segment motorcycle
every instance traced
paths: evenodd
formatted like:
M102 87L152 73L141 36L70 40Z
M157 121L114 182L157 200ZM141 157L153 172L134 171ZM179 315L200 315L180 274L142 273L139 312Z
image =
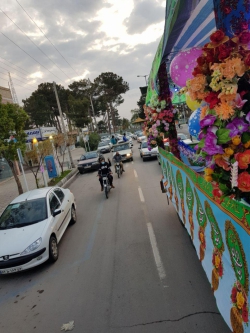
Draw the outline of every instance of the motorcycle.
M108 177L106 176L108 175L103 175L102 177L103 181L104 193L107 199L108 199L108 194L111 188Z
M115 172L117 173L118 177L119 179L121 174L122 176L123 171L122 170L119 162L118 161L115 165Z

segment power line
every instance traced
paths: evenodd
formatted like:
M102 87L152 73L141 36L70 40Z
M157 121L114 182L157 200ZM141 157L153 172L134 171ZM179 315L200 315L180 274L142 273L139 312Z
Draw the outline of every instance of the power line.
M67 78L71 79L55 62L36 44L20 27L2 10L2 9L0 9L5 16L10 19L12 23L27 37L41 52L56 66L63 74L67 76Z
M37 27L42 33L45 37L56 50L61 56L65 61L78 76L80 75L77 72L70 64L61 53L52 42L45 34L43 31L31 17L24 8L18 1L19 0L16 0L16 1L26 14L30 19Z
M23 86L19 84L15 84L17 85L24 88L29 90L33 92L33 90ZM0 79L4 80L8 82L10 81L3 78L1 76Z
M17 67L21 69L25 72L29 74L30 75L34 74L32 73L27 71L21 67L16 65L13 63L5 59L1 56L1 57L4 61L8 62ZM7 66L11 67L12 68L17 71L18 71L23 74L25 73L23 73L18 70L7 64L5 64L6 63L0 60L0 62L1 62L6 65Z
M32 59L45 69L49 72L54 76L58 78L60 81L64 81L63 80L59 78L59 77L54 74L48 69L38 61L32 56L24 50L17 44L13 41L7 36L2 32L0 32L2 35L6 37L6 38L20 49Z

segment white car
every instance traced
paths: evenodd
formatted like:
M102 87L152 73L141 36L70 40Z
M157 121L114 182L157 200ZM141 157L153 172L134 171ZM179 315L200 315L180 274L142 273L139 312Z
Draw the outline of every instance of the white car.
M130 147L132 150L133 146L133 142L131 138L130 140L126 141L129 142ZM119 140L118 140L117 144L119 144L124 143L123 139Z
M122 161L133 161L133 153L131 148L129 142L124 142L113 146L113 151L112 149L113 153L114 151L113 158L117 151L119 152L119 153L122 157Z
M159 153L158 151L158 147L152 148L152 150L150 150L148 149L148 145L146 141L145 141L141 143L141 147L139 149L140 153L140 157L145 161L146 159L157 158Z
M144 141L148 138L142 133L139 133L137 136L137 142L140 143L143 141Z
M101 154L105 153L109 153L111 150L111 145L110 147L109 143L105 142L99 142L97 150L97 152Z
M76 207L74 195L69 190L58 187L47 187L33 190L20 195L9 204L0 217L0 274L14 273L34 267L41 264L49 259L52 263L58 259L58 245L70 221L73 225L76 221Z

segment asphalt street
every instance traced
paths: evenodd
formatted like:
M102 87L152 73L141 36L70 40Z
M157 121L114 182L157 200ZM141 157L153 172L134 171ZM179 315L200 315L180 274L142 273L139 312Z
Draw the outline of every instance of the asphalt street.
M53 265L46 263L29 271L7 276L0 276L0 333L58 333L62 325L74 320L75 324L74 333L209 333L229 333L230 331L218 311L211 288L187 233L179 221L172 205L168 206L166 197L160 190L161 169L156 160L144 162L140 159L137 142L134 147L134 161L125 163L125 172L119 180L114 173L114 186L108 200L101 191L96 172L78 175L70 187L76 198L78 219L76 224L68 228L59 246L59 260Z

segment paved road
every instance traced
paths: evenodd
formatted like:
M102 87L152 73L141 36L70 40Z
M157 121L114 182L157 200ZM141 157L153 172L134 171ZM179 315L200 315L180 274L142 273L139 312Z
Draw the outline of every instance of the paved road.
M69 227L60 244L60 258L54 265L45 264L33 270L14 275L0 277L0 332L7 333L52 333L59 332L62 324L74 320L75 324L74 333L171 333L229 333L230 331L219 314L208 281L192 246L188 235L178 220L173 206L168 206L165 195L161 194L159 183L161 172L157 161L142 162L136 144L134 150L134 162L126 163L125 174L118 180L115 174L114 183L116 188L112 190L108 200L104 198L104 194L100 192L99 183L95 173L79 175L70 187L77 199L78 222L73 226Z

